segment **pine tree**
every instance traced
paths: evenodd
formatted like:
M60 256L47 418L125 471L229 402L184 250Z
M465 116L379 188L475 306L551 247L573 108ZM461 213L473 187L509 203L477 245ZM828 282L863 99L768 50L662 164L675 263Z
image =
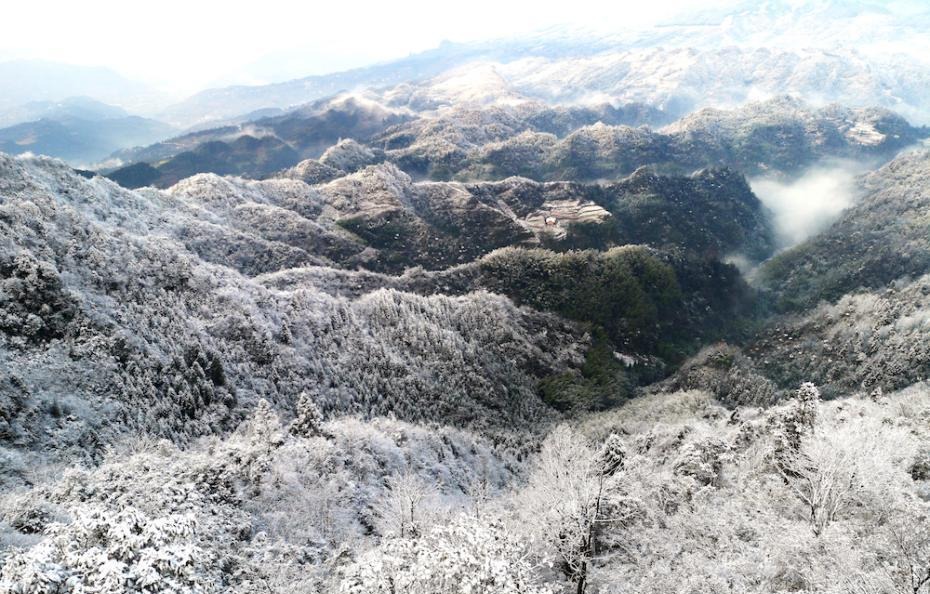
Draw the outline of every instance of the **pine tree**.
M248 429L251 439L252 444L262 449L272 449L280 445L283 441L280 434L280 430L281 426L279 416L272 406L266 399L262 398L257 404L248 423Z
M624 470L625 464L626 453L622 439L618 434L611 433L605 442L600 452L600 460L603 474L606 476L611 476Z
M801 385L796 394L797 422L806 429L811 429L815 425L817 414L817 407L820 401L820 393L817 387L811 382L806 382Z
M818 389L812 382L804 382L798 389L789 408L782 417L781 424L776 440L775 460L782 472L792 474L791 462L801 447L803 437L812 432L817 420L817 410L820 400L820 394Z
M296 418L291 424L289 430L291 434L303 437L314 437L326 435L323 428L323 419L319 408L307 392L302 392L298 398L296 414Z

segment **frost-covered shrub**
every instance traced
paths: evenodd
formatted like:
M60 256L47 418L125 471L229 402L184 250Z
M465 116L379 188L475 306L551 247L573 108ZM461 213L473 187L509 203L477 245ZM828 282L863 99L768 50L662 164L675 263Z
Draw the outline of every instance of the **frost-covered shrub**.
M795 396L795 402L792 422L799 427L813 428L816 423L818 405L820 401L820 392L816 386L810 382L805 382L799 388Z
M853 419L840 418L824 420L799 435L795 448L781 450L784 458L776 467L800 504L799 514L807 520L814 535L820 537L831 524L844 517L866 514L881 522L886 514L901 513L895 507L909 501L901 495L913 486L910 464L918 452L917 442L907 429L885 423L877 416ZM810 415L817 410L815 395L809 386L799 391L798 407Z
M131 593L221 592L220 583L209 583L210 565L215 561L195 540L196 521L192 513L152 518L137 509L129 507L114 513L101 506L89 505L74 509L72 522L49 525L47 538L31 549L9 556L0 572L0 590L11 594L82 593L118 594Z
M376 502L376 521L382 535L404 538L414 538L423 534L436 519L439 514L437 499L438 489L412 472L388 477L387 488L380 501Z
M582 590L621 594L663 593L687 587L688 591L738 594L793 591L842 592L868 583L882 591L899 591L930 573L925 561L930 541L930 506L924 498L925 483L913 477L913 464L930 444L930 397L922 386L906 392L889 394L884 404L858 397L822 402L805 396L801 401L817 422L802 435L799 448L781 468L770 461L786 414L798 405L794 401L766 410L724 408L703 392L648 395L574 425L554 427L526 460L464 429L420 426L396 420L336 417L323 424L325 436L304 437L287 432L268 404L262 404L238 431L179 449L166 441L140 440L109 450L99 467L51 474L28 489L0 494L0 542L12 547L0 553L2 592L10 584L31 584L25 592L156 591L172 582L176 592L296 593L371 592L460 592L468 585L476 592ZM751 426L753 439L738 439ZM156 581L143 588L144 576Z
M385 538L380 545L342 570L342 579L338 589L339 594L391 594L397 592L412 594L546 594L553 590L541 584L526 559L526 552L521 542L506 530L501 522L480 522L465 516L459 516L446 524L436 526L417 538Z
M48 525L58 519L59 511L47 501L29 496L26 492L13 492L6 495L5 499L0 507L0 519L17 531L24 534L42 534Z
M718 439L708 439L701 441L688 443L681 447L673 465L675 474L692 478L700 485L707 486L714 486L718 484L723 467L724 458L729 449L729 445Z
M485 501L500 494L515 477L519 467L513 455L468 432L445 427L430 429L394 420L378 419L370 422L345 417L325 424L325 437L293 438L274 451L269 470L262 480L259 494L244 504L256 517L256 529L266 531L269 537L308 545L318 552L342 545L360 546L366 534L410 534L411 530L420 534L448 514L449 510L468 505L467 493L473 492L475 483L484 483Z
M518 495L518 508L528 536L539 547L538 554L543 562L556 567L583 592L590 579L590 572L599 547L597 529L612 519L606 517L607 502L616 492L618 475L608 476L597 450L592 447L585 436L562 424L551 432L544 441L531 469L527 485Z

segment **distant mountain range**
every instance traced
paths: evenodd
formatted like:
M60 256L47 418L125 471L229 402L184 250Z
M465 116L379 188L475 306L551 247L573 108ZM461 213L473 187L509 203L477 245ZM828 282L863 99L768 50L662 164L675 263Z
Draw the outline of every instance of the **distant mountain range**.
M167 137L177 132L173 127L158 121L129 114L121 108L83 97L54 102L32 102L3 113L3 120L17 122L0 130L0 150L13 155L28 152L57 157L78 165L88 166L107 158L116 150L128 147L147 145Z
M930 25L930 11L924 3L906 0L888 2L816 0L800 3L789 0L766 0L762 2L737 2L723 8L694 10L654 27L619 31L607 25L595 30L554 28L512 39L465 43L444 42L439 47L383 64L267 85L207 89L179 103L168 105L165 96L107 69L25 60L0 63L0 111L36 101L58 101L70 96L86 96L161 120L179 128L192 128L235 119L256 110L292 108L345 91L393 87L406 83L418 85L457 70L474 84L476 73L493 72L496 81L481 88L482 101L492 101L514 91L539 100L607 100L648 103L668 110L673 118L705 105L721 107L789 92L811 101L838 102L852 106L885 106L919 123L929 122L930 67L924 58L930 50L924 33ZM0 116L0 123L15 124Z
M163 112L162 119L186 127L267 107L289 108L340 92L390 87L405 83L420 85L431 79L461 81L461 87L450 100L459 102L479 84L482 101L497 101L512 92L547 101L609 100L624 102L644 102L665 109L675 117L704 106L724 107L786 93L822 103L837 102L852 106L881 106L891 108L919 123L930 122L930 67L924 58L930 48L924 33L930 25L930 10L921 2L841 2L837 0L814 0L803 5L785 0L741 3L729 8L695 12L652 28L625 32L554 29L512 40L462 44L452 43L390 63L269 85L205 90Z
M922 34L930 23L930 11L920 3L899 1L889 3L813 0L802 7L787 0L770 0L687 14L656 27L619 33L609 30L552 29L514 39L467 43L443 43L439 47L388 63L268 85L208 89L170 107L152 91L106 70L27 61L0 63L0 88L5 91L0 107L0 125L36 121L43 107L35 101L59 101L68 96L83 95L158 119L180 129L204 129L252 121L345 92L378 91L391 105L404 104L417 111L465 103L504 104L520 99L559 103L642 103L665 112L667 122L702 107L734 107L746 102L789 94L817 105L835 102L851 107L887 107L918 124L930 123L930 68L920 48L930 49Z
M165 96L145 84L133 81L107 68L74 65L38 60L15 60L0 63L0 111L18 108L24 104L36 102L58 102L70 97L89 97L95 100L115 105L134 112L147 113L155 110L166 101ZM6 117L0 116L0 122L12 123Z
M666 123L667 114L642 104L557 107L524 99L509 105L473 105L417 111L410 106L420 100L404 95L402 104L392 91L380 96L341 96L275 117L185 135L145 148L122 151L115 156L132 163L106 174L127 187L150 185L166 187L197 173L208 172L262 178L309 158L319 158L319 163L301 165L305 181L317 183L377 162L390 161L415 178L441 180L497 180L517 175L541 181L617 179L643 167L681 175L703 167L730 166L752 175L773 172L792 173L823 158L885 159L929 134L927 130L914 127L898 115L884 109L812 108L796 99L782 97L730 110L705 109L654 131L646 125ZM348 154L344 143L323 158L323 151L346 137L363 146Z
M99 101L89 97L78 97L66 97L59 101L33 101L0 111L0 129L18 124L46 119L56 120L65 119L102 120L126 117L130 115L125 109Z

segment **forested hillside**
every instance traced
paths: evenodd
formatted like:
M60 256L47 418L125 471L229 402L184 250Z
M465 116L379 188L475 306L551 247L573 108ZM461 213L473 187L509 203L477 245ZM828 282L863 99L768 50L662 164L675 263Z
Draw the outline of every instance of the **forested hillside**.
M389 161L416 178L439 180L499 180L516 175L540 181L618 179L646 166L664 173L687 174L704 167L731 167L750 175L772 170L792 174L826 157L881 160L927 136L926 129L913 126L891 110L875 108L852 109L837 105L816 109L796 98L784 96L729 109L704 109L670 123L667 114L639 104L554 107L524 97L490 105L467 102L423 106L403 93L388 91L368 96L347 95L317 102L286 114L190 134L114 156L125 165L106 174L126 187L167 186L198 173L232 174L255 178L266 177L309 158L300 168L314 170L312 183L333 178L341 171L351 173L376 162ZM352 139L353 152L345 151L344 139ZM325 150L332 144L343 150Z
M194 591L383 592L398 586L409 592L450 592L469 587L490 592L551 592L562 589L614 592L665 592L684 583L693 591L731 592L905 590L926 579L926 536L913 522L925 516L928 393L925 386L873 399L858 397L822 402L810 383L783 404L772 408L726 408L702 391L650 396L551 430L536 452L523 462L474 434L451 428L426 429L393 420L360 421L351 417L320 423L318 411L304 398L294 422L283 422L265 402L233 434L182 450L167 442L137 441L111 451L99 466L62 475L36 474L30 489L3 495L0 504L6 542L16 547L2 558L0 586L12 592L53 591L75 584L101 591Z

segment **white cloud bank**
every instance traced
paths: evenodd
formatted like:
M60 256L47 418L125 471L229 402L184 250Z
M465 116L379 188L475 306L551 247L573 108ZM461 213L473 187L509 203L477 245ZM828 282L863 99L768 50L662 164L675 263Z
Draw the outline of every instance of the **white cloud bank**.
M856 178L869 169L861 163L835 162L829 164L819 165L809 169L799 176L788 180L771 177L763 177L749 180L753 191L774 214L774 223L780 248L788 248L821 231L838 218L841 212L856 202L861 194Z

